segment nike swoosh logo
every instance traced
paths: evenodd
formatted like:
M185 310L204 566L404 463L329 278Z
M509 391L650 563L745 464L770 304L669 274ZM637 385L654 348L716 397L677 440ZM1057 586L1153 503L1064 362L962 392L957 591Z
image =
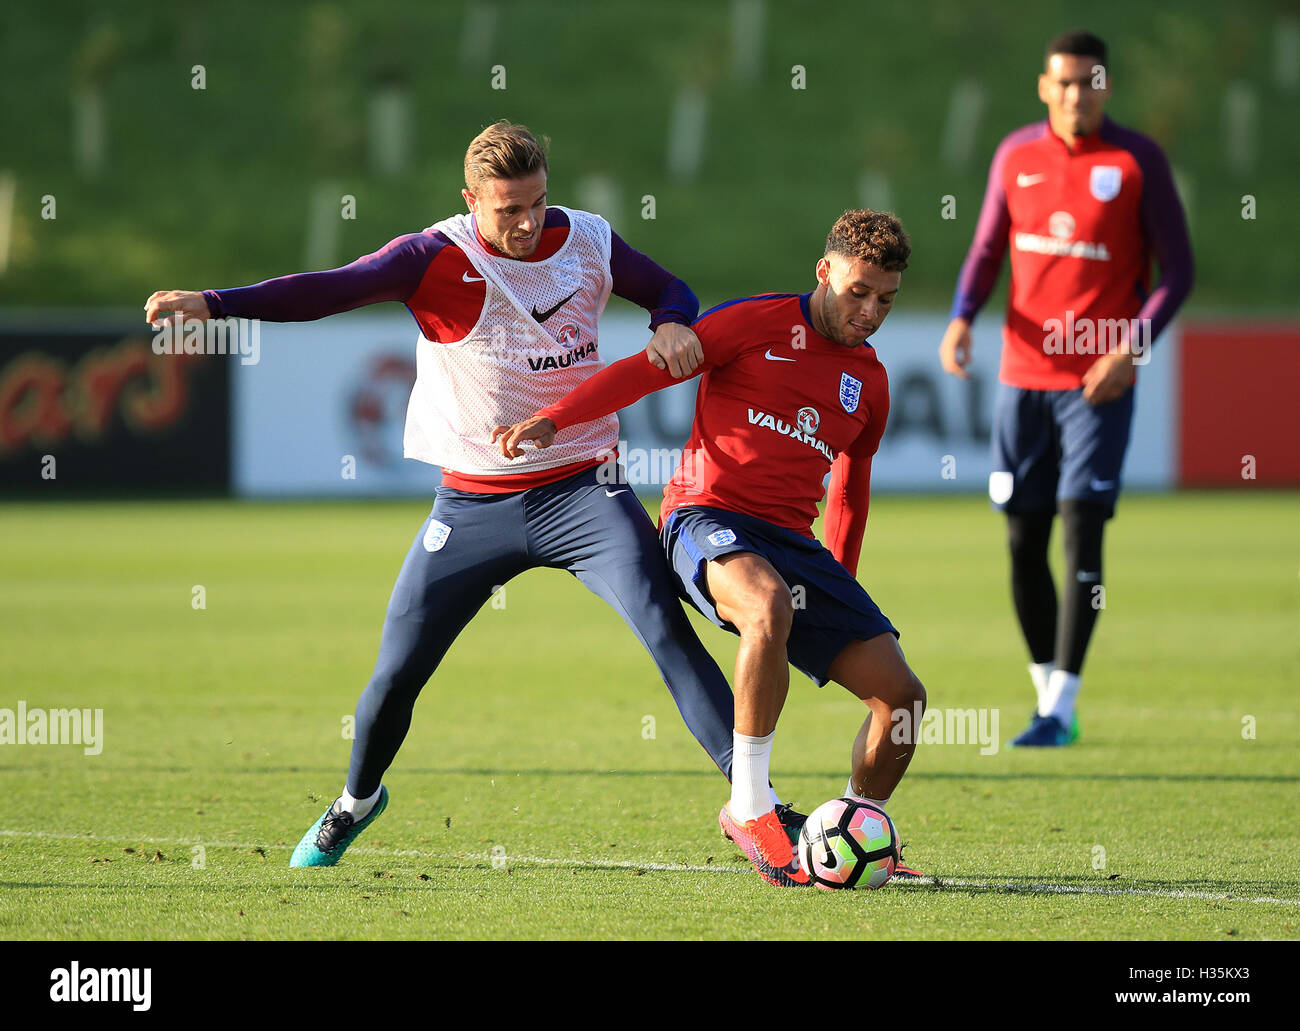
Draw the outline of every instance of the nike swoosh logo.
M1029 175L1021 173L1017 175L1017 187L1026 187L1038 184L1044 181L1046 177L1045 174L1035 174Z
M607 489L605 491L605 495L611 498L616 496L619 494L629 492L626 490L617 490L612 492Z
M561 307L575 296L578 291L575 291L553 306L540 313L534 305L531 313L538 323L544 322L557 312Z
M1101 480L1093 479L1090 483L1090 489L1098 492L1110 490L1114 487L1116 481L1110 480Z
M795 362L797 359L778 356L773 355L770 348L765 353L766 360Z
M484 281L484 277L471 277L468 272L464 272L462 275L463 282L467 283Z
M1083 583L1098 581L1100 580L1100 574L1096 572L1077 571L1076 577L1078 582Z

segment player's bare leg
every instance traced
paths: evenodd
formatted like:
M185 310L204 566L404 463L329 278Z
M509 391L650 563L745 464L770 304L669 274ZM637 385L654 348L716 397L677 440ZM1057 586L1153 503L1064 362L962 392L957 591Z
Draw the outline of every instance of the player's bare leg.
M786 646L794 615L793 600L788 586L767 560L752 552L736 552L707 563L706 582L720 617L736 626L740 637L733 688L735 696L735 728L738 733L758 737L769 735L774 731L789 688L789 669Z
M924 687L908 666L894 635L886 633L866 641L854 641L841 651L830 667L829 676L864 702L869 712L853 744L849 785L851 793L882 805L887 802L907 769L915 750L916 714L925 712L926 694ZM913 730L899 743L891 732L897 724L893 714L899 711L907 712L907 726Z
M736 627L740 637L734 677L735 713L731 798L718 816L723 832L744 850L762 877L778 887L808 884L808 875L798 867L790 842L777 817L769 783L769 769L773 734L789 688L789 669L786 647L794 615L793 599L786 583L768 561L755 553L737 552L706 563L706 583L719 617Z
M863 701L869 712L855 739L851 754L851 768L847 791L884 808L905 772L914 753L920 714L924 712L927 700L925 688L908 666L895 637L887 632L865 641L855 641L842 650L830 667L829 676ZM920 878L920 872L902 864L901 851L895 877ZM912 731L905 735L894 735L896 725L906 725ZM895 722L894 714L900 711L907 713L905 724Z

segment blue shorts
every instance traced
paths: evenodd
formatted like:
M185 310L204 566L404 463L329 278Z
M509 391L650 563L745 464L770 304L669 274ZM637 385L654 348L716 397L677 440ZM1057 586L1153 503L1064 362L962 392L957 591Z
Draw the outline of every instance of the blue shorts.
M885 633L900 635L852 574L819 542L764 520L723 509L692 505L673 511L660 534L682 596L713 623L735 634L736 627L720 618L708 591L705 575L706 562L737 552L753 552L767 560L790 587L795 604L793 624L787 644L788 661L822 687L829 679L829 668L841 651L854 640L868 640Z
M1082 388L1052 391L1023 389L999 382L994 415L992 472L989 481L989 497L996 508L1013 513L1055 511L1059 500L1087 501L1103 506L1113 514L1120 488L1122 464L1129 440L1134 408L1134 388L1127 389L1121 397L1097 406L1084 401Z

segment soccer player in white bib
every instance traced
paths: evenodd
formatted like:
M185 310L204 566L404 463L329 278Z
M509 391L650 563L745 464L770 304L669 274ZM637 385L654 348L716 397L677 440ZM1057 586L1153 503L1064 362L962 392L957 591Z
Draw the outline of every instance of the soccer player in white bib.
M344 791L299 841L291 866L332 865L388 804L388 790L381 782L409 728L416 699L454 639L496 588L527 569L543 566L568 570L617 610L650 654L692 733L728 777L732 758L733 699L725 677L697 638L679 603L654 527L633 491L602 474L619 438L616 416L594 421L555 446L513 463L491 441L493 427L512 424L560 398L605 366L598 353L598 320L612 291L648 309L653 336L646 353L658 367L689 374L703 356L691 325L699 304L687 285L621 240L598 215L548 205L546 149L526 128L501 121L485 129L466 150L464 199L470 211L403 237L339 270L286 276L241 289L155 292L146 303L146 319L248 317L279 321L306 321L386 300L404 303L418 323L417 372L405 427L405 455L443 468L432 511L416 534L390 597L375 671L358 701L350 767Z

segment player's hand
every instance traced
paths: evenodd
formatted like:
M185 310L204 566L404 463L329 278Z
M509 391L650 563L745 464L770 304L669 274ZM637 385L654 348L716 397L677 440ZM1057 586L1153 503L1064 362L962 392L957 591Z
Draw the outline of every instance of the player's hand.
M497 425L492 432L492 442L499 442L503 456L511 459L519 457L525 453L521 446L524 441L536 441L536 448L547 448L553 441L557 431L555 424L548 418L533 417L509 427Z
M1102 357L1086 370L1082 377L1083 395L1084 400L1093 405L1100 405L1121 397L1135 382L1136 372L1131 355L1124 353L1118 353Z
M940 345L939 352L943 370L962 379L969 379L966 369L970 362L972 345L969 320L955 317L949 324Z
M145 306L146 323L155 328L176 324L175 314L180 314L187 320L206 321L211 315L207 302L200 291L181 291L171 290L154 292L148 299Z
M690 327L677 323L663 323L656 329L646 349L647 358L656 368L668 370L675 379L691 375L703 360L703 349L698 337Z

